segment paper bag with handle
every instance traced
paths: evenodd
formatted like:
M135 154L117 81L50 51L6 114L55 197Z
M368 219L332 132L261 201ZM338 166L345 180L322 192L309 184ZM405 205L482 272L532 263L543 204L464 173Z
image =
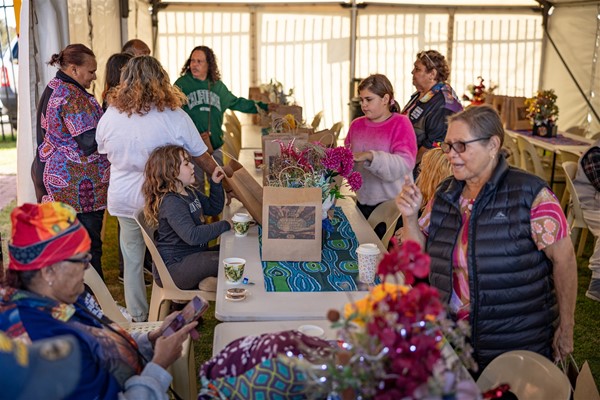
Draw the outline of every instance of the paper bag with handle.
M262 261L321 261L322 239L322 224L321 220L322 200L321 188L297 188L263 187Z

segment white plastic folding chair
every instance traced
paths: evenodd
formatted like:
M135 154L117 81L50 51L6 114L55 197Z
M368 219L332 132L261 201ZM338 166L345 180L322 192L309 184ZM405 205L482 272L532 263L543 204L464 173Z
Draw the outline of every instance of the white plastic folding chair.
M483 392L505 383L510 385L510 389L519 399L536 400L570 400L571 386L568 378L552 361L534 352L522 350L517 350L502 354L494 359L484 370L477 381L478 388Z
M152 257L156 269L161 280L162 288L157 283L155 279L153 283L148 321L158 321L163 320L168 313L170 303L172 300L187 301L191 300L194 296L198 296L210 301L215 301L216 297L216 292L199 290L184 290L177 287L174 282L159 252L154 243L153 237L155 229L150 227L147 223L143 214L143 210L139 210L134 217L141 228L144 241Z
M577 256L581 256L583 252L589 230L583 216L577 192L575 190L573 183L577 170L577 163L572 161L567 161L562 164L563 171L564 169L567 184L565 192L568 192L571 200L569 209L567 213L567 218L571 231L572 239L574 246L576 246L578 235L574 231L578 229L582 231L579 238L579 244L577 248Z
M126 319L119 309L107 286L97 273L94 268L88 268L85 272L84 281L91 290L104 314L113 321L129 332L150 332L160 327L163 322L131 322ZM173 363L169 370L173 377L173 390L184 399L195 399L197 395L196 370L192 342L189 337L183 344L183 351L181 357Z
M380 223L385 223L386 229L384 236L380 239L385 249L387 249L390 240L395 231L396 224L400 216L400 212L396 206L395 199L391 199L378 205L368 218L368 222L374 230Z

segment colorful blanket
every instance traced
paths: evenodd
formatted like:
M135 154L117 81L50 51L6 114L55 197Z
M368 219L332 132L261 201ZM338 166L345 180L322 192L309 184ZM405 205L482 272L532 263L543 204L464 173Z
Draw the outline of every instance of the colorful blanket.
M334 228L333 232L324 234L321 262L294 262L266 261L262 262L263 271L265 282L265 288L267 292L305 292L328 291L356 291L363 284L357 281L358 269L356 250L359 244L349 222L340 207L335 207L333 217L331 221ZM262 257L262 230L259 230L259 237Z

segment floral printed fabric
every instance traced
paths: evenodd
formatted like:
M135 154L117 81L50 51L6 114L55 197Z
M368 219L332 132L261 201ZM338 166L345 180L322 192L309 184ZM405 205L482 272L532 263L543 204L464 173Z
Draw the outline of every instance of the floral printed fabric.
M110 163L105 155L101 155L96 151L87 156L79 147L74 138L88 131L95 130L102 113L101 107L93 97L75 84L64 81L58 78L53 78L48 85L53 90L46 109L40 119L41 128L45 131L44 139L38 149L40 160L45 163L43 177L44 185L48 195L43 196L42 202L60 201L70 205L79 213L97 211L105 209L106 205Z
M538 249L542 250L564 238L569 234L566 218L556 197L548 188L543 188L533 201L530 215L532 238ZM460 228L457 242L453 254L453 292L450 301L450 309L456 314L458 319L468 319L470 307L468 266L467 255L467 248L469 234L468 229L473 201L462 197L459 199L462 218L462 224ZM427 237L433 203L433 198L427 205L419 222L422 231Z
M295 355L302 354L312 359L310 355L323 357L331 348L329 342L315 337L307 336L297 331L291 330L264 334L256 336L247 336L233 341L214 357L203 365L199 377L211 380L226 377L233 377L241 375L266 360L274 358L279 354L291 352Z

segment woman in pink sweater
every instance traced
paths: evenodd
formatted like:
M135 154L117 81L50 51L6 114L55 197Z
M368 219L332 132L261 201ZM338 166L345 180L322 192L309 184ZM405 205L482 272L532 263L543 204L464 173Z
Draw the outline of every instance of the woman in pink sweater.
M362 110L365 116L357 118L351 123L345 144L351 148L354 154L355 168L361 173L363 180L363 185L357 193L358 206L366 219L380 203L395 198L402 188L405 176L410 175L415 165L417 151L416 138L411 122L407 117L398 113L398 107L394 99L392 85L386 76L379 74L374 74L362 81L358 87Z

